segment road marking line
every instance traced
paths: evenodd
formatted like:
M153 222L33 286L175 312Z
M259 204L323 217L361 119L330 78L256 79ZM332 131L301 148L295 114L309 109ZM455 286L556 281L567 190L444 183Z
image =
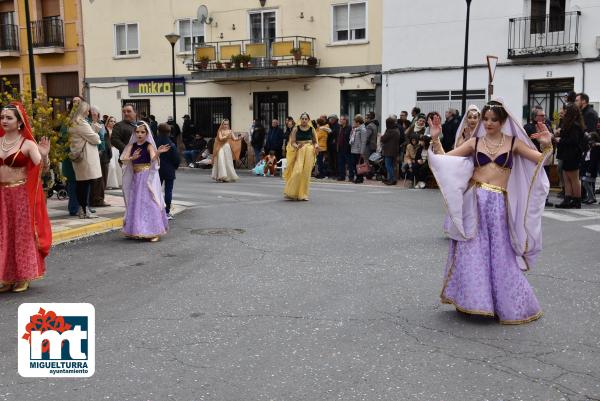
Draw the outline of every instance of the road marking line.
M594 231L600 232L600 225L590 225L589 226L585 226L583 227Z
M266 197L269 196L261 193L247 192L240 191L220 190L209 190L204 193L218 194L222 194L235 195L241 196L262 197Z
M564 222L568 222L585 221L589 220L600 219L600 215L596 215L592 217L573 217L575 216L559 213L546 211L542 213L544 217Z

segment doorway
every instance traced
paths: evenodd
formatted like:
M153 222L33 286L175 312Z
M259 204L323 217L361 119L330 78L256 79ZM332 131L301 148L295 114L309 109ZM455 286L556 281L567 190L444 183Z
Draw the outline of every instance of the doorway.
M254 113L254 118L257 122L261 122L266 129L270 128L272 119L278 119L281 123L288 115L288 92L254 92L254 103L253 107Z
M376 110L376 90L341 90L341 114L349 116L351 121L356 114L360 114L364 117L368 112Z
M230 120L230 127L232 123L231 118L231 97L218 97L216 98L191 98L190 100L191 118L201 136L207 138L214 138L221 123L225 119Z
M534 106L541 106L550 120L558 121L558 112L564 106L566 93L574 89L574 78L566 78L564 79L536 80L532 80L528 82L528 109L526 114L529 121L530 113Z

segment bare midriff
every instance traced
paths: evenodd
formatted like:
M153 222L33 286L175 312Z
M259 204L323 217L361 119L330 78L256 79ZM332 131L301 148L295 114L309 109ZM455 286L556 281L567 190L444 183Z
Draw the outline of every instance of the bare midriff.
M497 165L493 162L480 167L476 166L475 167L472 178L475 181L488 184L506 189L508 184L509 179L511 170L507 168L501 167Z
M27 179L26 167L15 168L4 165L0 166L0 167L0 183L11 183Z

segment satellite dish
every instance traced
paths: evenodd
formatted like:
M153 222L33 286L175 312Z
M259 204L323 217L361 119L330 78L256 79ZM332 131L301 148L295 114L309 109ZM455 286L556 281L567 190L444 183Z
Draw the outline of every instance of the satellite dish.
M197 14L198 21L203 24L211 24L213 20L212 17L208 17L208 9L205 5L201 5L198 9Z

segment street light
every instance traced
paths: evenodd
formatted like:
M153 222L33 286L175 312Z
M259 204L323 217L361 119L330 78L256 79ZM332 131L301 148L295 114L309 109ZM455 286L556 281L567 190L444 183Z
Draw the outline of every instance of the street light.
M29 5L29 0L24 0L25 11L26 27L28 50L28 54L30 77L30 84L31 96L32 104L35 100L37 95L36 82L36 76L34 60L33 49L33 45L31 27L31 23Z
M493 82L495 74L496 66L497 66L498 58L497 56L489 55L486 56L489 75L488 82L488 101L490 101L493 93Z
M466 0L467 6L466 22L465 41L464 57L463 74L462 102L462 106L461 113L464 117L466 111L467 91L467 80L468 58L468 51L469 33L470 11L471 0Z
M175 125L177 120L176 107L176 98L175 75L175 53L174 48L176 44L180 37L177 33L172 33L165 35L165 37L171 45L172 49L172 78L171 82L172 96L173 96L172 100L173 116Z

